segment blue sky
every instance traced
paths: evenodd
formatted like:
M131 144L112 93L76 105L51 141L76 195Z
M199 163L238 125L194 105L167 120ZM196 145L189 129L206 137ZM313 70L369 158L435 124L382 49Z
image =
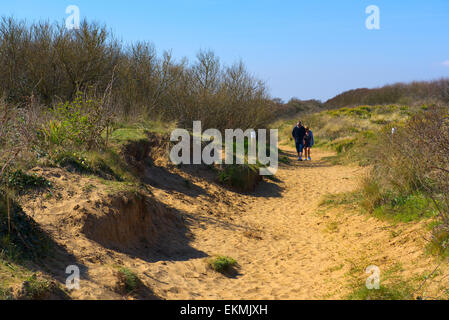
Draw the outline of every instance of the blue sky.
M316 98L325 100L345 90L362 87L374 87L399 81L428 80L449 77L449 1L445 0L369 0L316 0L312 1L288 0L132 0L39 0L1 0L0 14L33 21L41 19L53 21L64 21L67 16L65 10L68 5L77 5L80 9L82 18L104 23L125 43L140 40L147 40L154 43L159 52L170 48L176 57L194 58L199 49L213 49L225 65L242 59L254 75L266 81L273 97L280 97L287 100L294 96L303 99ZM380 30L368 30L365 26L366 15L365 8L370 5L377 5L380 10Z

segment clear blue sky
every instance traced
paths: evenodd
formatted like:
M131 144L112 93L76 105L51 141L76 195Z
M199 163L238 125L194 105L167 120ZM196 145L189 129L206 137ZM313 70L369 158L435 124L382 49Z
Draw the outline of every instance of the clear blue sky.
M428 80L449 76L449 1L445 0L369 0L304 0L129 0L15 0L11 1L1 0L0 15L7 16L11 15L31 21L40 19L64 21L67 16L65 10L68 5L77 5L80 9L82 18L104 23L124 42L147 40L153 42L159 52L171 48L175 56L193 59L199 49L213 49L224 64L230 64L236 60L242 59L253 74L265 80L273 97L280 97L287 101L290 97L327 99L345 90L362 87L374 87L399 81ZM366 15L365 8L369 5L377 5L380 9L380 30L368 30L365 26Z

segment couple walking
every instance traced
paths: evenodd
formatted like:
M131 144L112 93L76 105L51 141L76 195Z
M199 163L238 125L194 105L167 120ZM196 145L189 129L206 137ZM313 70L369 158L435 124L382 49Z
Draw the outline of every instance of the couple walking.
M303 161L302 157L304 152L304 157L305 155L304 161L311 160L310 151L314 143L313 132L307 127L303 126L301 121L298 121L297 125L293 128L292 135L293 139L295 140L297 153L298 153L298 160Z

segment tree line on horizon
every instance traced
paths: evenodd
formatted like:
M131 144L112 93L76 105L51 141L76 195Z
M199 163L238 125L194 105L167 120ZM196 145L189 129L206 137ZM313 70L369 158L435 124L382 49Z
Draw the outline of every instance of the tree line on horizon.
M146 42L138 42L124 46L106 27L94 22L82 21L79 29L69 30L63 24L44 22L29 23L10 17L3 17L0 21L0 94L6 103L22 108L26 108L33 104L48 106L75 100L79 92L95 97L101 97L104 92L109 90L111 96L110 103L115 114L122 119L147 117L158 118L169 121L176 120L180 126L189 128L194 120L201 120L206 127L222 129L229 128L264 128L272 118L273 104L264 83L250 74L242 62L238 62L230 66L223 65L212 50L199 51L195 61L191 62L186 59L176 60L170 51L165 51L159 57L153 44Z
M346 91L324 102L316 99L304 100L293 98L286 103L278 98L272 99L276 106L276 115L279 117L292 116L297 114L312 113L319 112L323 110L364 105L384 105L389 104L408 105L431 104L449 104L449 78L442 78L442 79L431 81L416 81L408 83L397 83L376 88L369 89L365 88L354 89Z

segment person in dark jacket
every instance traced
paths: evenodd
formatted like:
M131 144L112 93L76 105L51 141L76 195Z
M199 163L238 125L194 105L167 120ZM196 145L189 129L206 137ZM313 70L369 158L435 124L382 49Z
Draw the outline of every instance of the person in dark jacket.
M314 143L314 140L312 131L307 127L305 129L306 133L304 138L304 142L305 160L311 161L311 157L310 152L312 147Z
M304 145L304 139L306 132L306 131L300 120L295 127L294 127L292 132L292 136L295 141L296 148L298 155L298 160L302 162L302 156Z

